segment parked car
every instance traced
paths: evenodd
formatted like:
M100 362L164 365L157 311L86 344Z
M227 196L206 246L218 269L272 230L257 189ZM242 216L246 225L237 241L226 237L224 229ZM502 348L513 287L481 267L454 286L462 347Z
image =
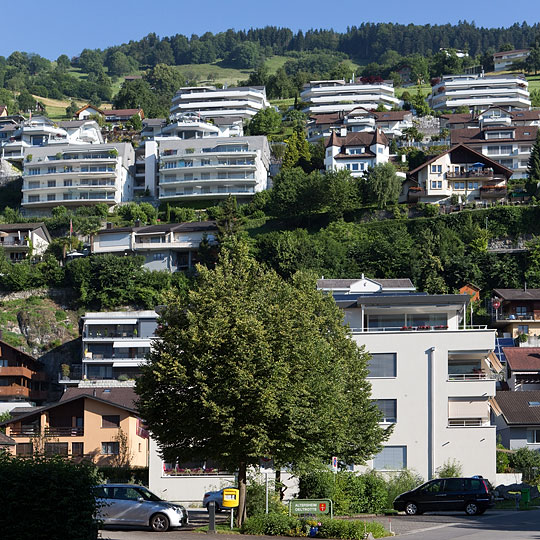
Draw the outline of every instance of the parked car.
M482 514L489 508L494 506L494 498L487 481L480 477L470 478L449 478L432 480L410 491L400 494L394 501L393 505L395 510L404 511L408 515L414 515L426 512L441 511L464 510L467 515L477 515Z
M128 484L103 484L96 487L94 492L98 506L98 519L102 520L105 525L122 525L148 527L157 532L165 532L171 527L180 527L188 524L188 514L185 507L162 500L143 486Z
M222 488L221 490L215 491L206 492L203 497L203 506L209 511L209 506L210 501L215 501L215 512L222 512L223 490L229 488Z

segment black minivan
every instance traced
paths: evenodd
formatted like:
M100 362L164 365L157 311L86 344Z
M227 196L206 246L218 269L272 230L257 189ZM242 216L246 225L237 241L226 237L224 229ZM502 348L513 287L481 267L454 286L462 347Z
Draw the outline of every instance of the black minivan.
M447 511L464 510L467 515L477 515L482 514L489 508L494 506L494 498L488 486L488 482L481 477L474 477L470 478L449 478L432 480L410 491L400 494L394 501L394 510L403 511L408 515L414 515L426 512Z

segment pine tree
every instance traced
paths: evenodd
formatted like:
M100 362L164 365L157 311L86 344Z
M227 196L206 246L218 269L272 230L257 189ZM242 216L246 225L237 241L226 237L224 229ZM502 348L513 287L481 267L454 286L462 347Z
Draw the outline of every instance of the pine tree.
M532 148L531 154L529 159L527 171L527 177L526 188L528 193L532 195L536 192L538 185L540 182L540 130L539 128L537 135L536 141Z

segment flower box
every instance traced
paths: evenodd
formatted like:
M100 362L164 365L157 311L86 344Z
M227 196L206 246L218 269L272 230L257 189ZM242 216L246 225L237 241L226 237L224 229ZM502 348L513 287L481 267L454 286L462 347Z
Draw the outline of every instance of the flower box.
M419 326L418 325L417 330L430 330L431 328L431 326L425 325L421 325L423 326Z
M401 331L409 331L413 329L413 327L411 326L402 326L401 329Z

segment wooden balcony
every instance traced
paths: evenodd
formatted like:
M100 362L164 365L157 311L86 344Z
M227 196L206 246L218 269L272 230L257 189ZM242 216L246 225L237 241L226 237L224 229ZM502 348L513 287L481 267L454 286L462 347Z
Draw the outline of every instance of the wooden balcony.
M496 186L486 185L480 187L480 194L482 198L486 198L495 199L503 198L507 196L508 191L506 186Z
M492 179L494 175L494 171L491 169L472 169L474 170L462 171L448 171L446 175L448 179Z
M0 377L21 377L35 381L40 381L44 382L47 378L45 373L41 372L37 372L23 366L10 366L6 367L0 367Z

